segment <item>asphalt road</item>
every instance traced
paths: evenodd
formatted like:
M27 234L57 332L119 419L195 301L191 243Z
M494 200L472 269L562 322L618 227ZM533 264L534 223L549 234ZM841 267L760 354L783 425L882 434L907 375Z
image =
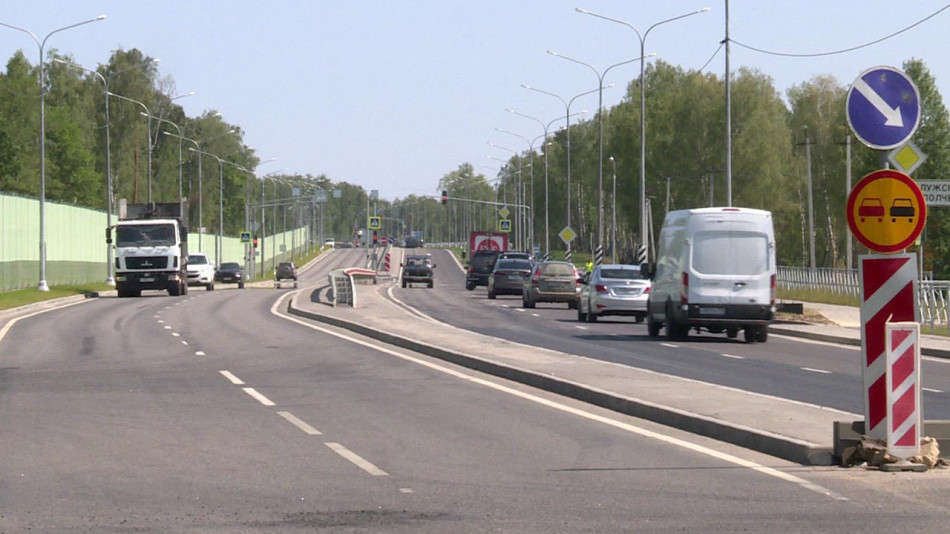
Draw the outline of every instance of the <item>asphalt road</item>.
M156 292L137 299L103 298L19 320L0 341L0 532L579 532L940 530L948 519L947 483L941 472L899 477L861 471L804 467L570 401L282 314L280 303L291 290L218 290L174 298ZM303 285L322 282L327 268L351 264L357 251L341 251L300 277ZM413 289L438 296L446 290Z
M730 340L723 334L691 333L687 341L667 342L663 335L656 340L648 336L645 323L637 324L633 318L606 317L593 324L577 322L576 310L568 310L567 304L539 303L535 309L523 309L520 296L499 295L495 300L488 300L484 286L468 292L464 287L465 275L447 250L428 249L437 264L434 289L395 287L392 292L394 298L440 321L483 334L569 353L817 405L831 407L855 414L863 414L863 390L859 347L814 342L772 334L766 343L748 344L739 339ZM925 419L947 419L950 415L950 361L923 357L922 378L924 415Z

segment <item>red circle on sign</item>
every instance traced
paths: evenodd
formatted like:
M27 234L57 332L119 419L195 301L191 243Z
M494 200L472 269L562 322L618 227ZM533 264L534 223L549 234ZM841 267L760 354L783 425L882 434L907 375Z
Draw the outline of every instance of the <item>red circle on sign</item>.
M850 192L847 203L847 218L849 227L853 235L864 245L871 250L884 253L894 253L905 249L915 242L923 230L926 220L926 203L919 186L910 176L895 170L885 169L870 173L859 181ZM871 199L866 197L864 201L877 200L879 204L865 206L863 201L859 208L867 210L865 214L859 214L855 207L864 190L884 180L896 180L906 186L910 193L914 195L918 208L914 216L915 220L915 225L908 235L896 243L890 244L881 243L868 236L859 225L855 217L861 217L863 224L865 215L869 218L875 218L882 224L886 224L886 220L892 220L880 198ZM895 209L892 204L891 210Z

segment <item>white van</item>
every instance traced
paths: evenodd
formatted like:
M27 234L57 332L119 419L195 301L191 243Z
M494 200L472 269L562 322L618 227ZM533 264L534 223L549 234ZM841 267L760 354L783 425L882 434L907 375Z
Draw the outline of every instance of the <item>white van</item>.
M726 332L729 338L735 338L741 328L746 342L766 342L768 333L768 325L774 319L776 271L774 230L771 213L763 210L729 207L715 207L668 212L662 227L656 265L643 265L641 269L653 281L647 307L648 334L656 338L664 325L668 339L685 339L691 329L704 329L714 333Z

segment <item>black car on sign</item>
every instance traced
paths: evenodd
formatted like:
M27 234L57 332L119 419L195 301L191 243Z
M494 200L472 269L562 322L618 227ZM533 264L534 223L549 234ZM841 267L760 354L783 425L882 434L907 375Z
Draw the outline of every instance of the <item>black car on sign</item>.
M227 283L237 283L239 289L243 289L245 282L244 274L242 266L238 263L234 262L225 262L216 270L214 278L216 282Z
M466 280L466 290L473 290L479 286L487 286L489 277L494 268L495 263L501 251L494 251L480 250L474 252L469 259Z

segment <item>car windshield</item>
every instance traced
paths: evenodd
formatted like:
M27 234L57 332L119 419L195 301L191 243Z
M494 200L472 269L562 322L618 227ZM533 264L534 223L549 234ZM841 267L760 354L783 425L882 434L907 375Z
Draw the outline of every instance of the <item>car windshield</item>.
M227 262L229 263L224 263L221 265L221 269L224 270L237 270L241 269L240 265L237 263Z
M510 270L530 270L531 266L530 262L526 260L512 259L502 259L497 262L495 269L498 270L506 269Z
M118 226L116 234L116 247L122 247L151 246L170 246L175 245L175 227L171 224L137 224L131 225Z
M280 263L278 267L281 269L291 269L293 268L293 264L289 263Z
M563 263L551 263L542 266L541 274L552 276L574 276L574 269L571 264Z
M641 278L639 269L631 269L608 268L600 270L600 277L603 279L636 280Z
M188 255L188 263L198 265L203 265L209 263L206 257L202 255Z

